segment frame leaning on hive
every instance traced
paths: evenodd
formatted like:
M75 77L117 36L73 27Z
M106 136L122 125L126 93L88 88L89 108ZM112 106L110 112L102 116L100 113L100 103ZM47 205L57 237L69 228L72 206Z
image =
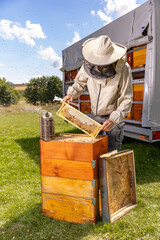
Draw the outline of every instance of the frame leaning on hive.
M135 171L134 154L133 150L125 150L114 155L108 157L108 154L104 154L100 156L98 163L99 163L99 177L101 194L102 212L102 220L107 223L112 223L124 215L136 206L137 202L136 187L136 178Z

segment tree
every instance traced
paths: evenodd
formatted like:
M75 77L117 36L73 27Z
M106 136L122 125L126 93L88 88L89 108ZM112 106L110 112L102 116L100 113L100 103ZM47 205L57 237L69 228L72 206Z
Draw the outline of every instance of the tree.
M42 104L40 105L47 103L52 103L55 96L55 95L62 96L62 82L59 78L54 76L48 77L43 76L43 77L31 79L29 83L28 82L27 87L25 90L24 95L28 102L33 104L35 105L39 102Z
M49 78L47 84L47 96L48 102L52 103L55 96L56 95L60 97L62 97L63 86L62 81L59 81L61 80L57 77L52 76L50 77Z
M20 95L18 91L14 89L7 83L5 78L1 79L0 77L0 104L4 106L10 106L12 104L17 104L18 100L20 99Z
M28 83L26 88L24 92L24 95L28 102L33 104L36 105L36 104L39 99L38 87L38 83L37 79L33 78L34 79L31 79L29 83Z

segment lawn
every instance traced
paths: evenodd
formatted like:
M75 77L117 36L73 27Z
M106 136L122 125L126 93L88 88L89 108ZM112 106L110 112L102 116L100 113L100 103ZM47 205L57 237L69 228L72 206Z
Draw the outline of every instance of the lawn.
M6 109L0 108L0 240L6 239L7 240L17 239L26 240L32 239L39 240L43 239L48 240L52 239L59 240L80 240L125 239L145 239L156 240L160 239L160 143L150 144L127 138L124 140L122 149L134 149L135 158L137 185L137 191L138 205L131 211L113 224L105 224L100 221L95 225L90 223L82 224L77 224L60 221L44 216L41 211L41 193L40 170L39 130L39 118L41 114L41 108L21 104L17 106L11 107ZM80 131L54 114L59 106L46 107L53 113L55 121L55 133L67 132L71 132L75 133Z

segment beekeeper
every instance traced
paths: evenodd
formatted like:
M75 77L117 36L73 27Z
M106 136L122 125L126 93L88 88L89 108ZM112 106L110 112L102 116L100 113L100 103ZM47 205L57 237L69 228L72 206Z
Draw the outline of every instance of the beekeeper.
M126 61L126 47L116 43L112 42L110 38L106 35L102 35L101 37L88 39L82 46L82 54L84 58L84 62L77 75L74 83L68 90L66 95L63 100L68 103L72 102L74 98L79 97L83 91L86 91L86 86L90 95L91 103L91 107L92 111L90 117L101 124L102 124L101 133L108 136L108 151L116 150L120 151L123 138L124 138L123 129L123 120L131 109L132 101L132 79L131 70L129 65Z

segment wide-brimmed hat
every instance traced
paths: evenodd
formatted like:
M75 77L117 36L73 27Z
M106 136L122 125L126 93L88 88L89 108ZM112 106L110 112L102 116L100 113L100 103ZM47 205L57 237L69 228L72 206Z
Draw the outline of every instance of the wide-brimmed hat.
M86 60L90 63L95 65L99 65L104 66L102 65L107 65L111 64L115 62L124 56L127 50L127 48L126 47L116 43L112 42L110 38L108 36L104 35L101 36L97 38L93 38L89 39L83 43L82 48L82 54L85 60Z

